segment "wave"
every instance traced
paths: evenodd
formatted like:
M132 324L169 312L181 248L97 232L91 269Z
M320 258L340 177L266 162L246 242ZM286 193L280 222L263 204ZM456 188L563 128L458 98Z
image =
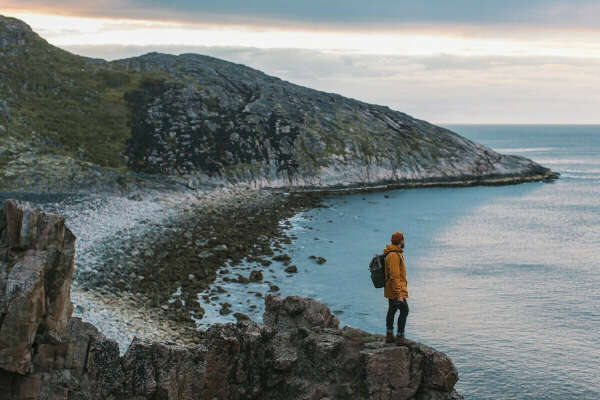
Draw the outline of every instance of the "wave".
M578 179L586 180L591 179L596 179L600 178L600 174L591 175L585 174L579 174L565 173L561 173L561 177L563 178Z
M581 174L600 174L600 169L595 168L592 168L588 169L565 169L560 172L562 173Z
M575 164L579 165L583 165L591 167L600 167L600 164L597 159L592 160L584 158L575 159L571 158L552 158L536 157L534 161L545 164L566 165Z
M495 151L502 153L519 153L538 152L543 152L548 151L555 150L555 148L549 147L534 147L530 148L503 148L495 149Z

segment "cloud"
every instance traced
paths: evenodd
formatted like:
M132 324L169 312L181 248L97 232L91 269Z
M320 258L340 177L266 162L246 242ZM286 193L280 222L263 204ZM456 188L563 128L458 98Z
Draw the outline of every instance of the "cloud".
M67 49L82 55L113 59L143 54L152 50L173 54L199 53L247 65L292 82L319 90L337 93L371 103L382 104L432 122L445 123L600 123L596 108L600 101L600 76L596 73L600 67L600 60L568 57L521 57L434 55L428 56L348 54L314 50L290 49L265 49L233 47L168 46L71 46Z
M409 1L389 0L368 1L360 0L286 0L218 0L93 0L55 0L51 1L29 0L3 0L4 10L25 10L68 15L137 19L177 20L192 23L207 23L253 25L306 26L325 28L370 29L395 29L404 24L493 25L521 25L547 27L552 26L597 28L600 8L596 0L445 0L413 0Z
M2 0L2 12L11 7L48 13L25 20L51 42L80 54L109 59L123 58L155 51L177 54L192 52L206 54L247 65L298 84L388 106L433 122L446 123L475 122L486 123L598 123L597 106L600 102L600 29L597 23L600 5L590 0L502 0L430 0L328 1L222 0L218 1L86 0L74 1ZM96 18L57 18L52 13Z

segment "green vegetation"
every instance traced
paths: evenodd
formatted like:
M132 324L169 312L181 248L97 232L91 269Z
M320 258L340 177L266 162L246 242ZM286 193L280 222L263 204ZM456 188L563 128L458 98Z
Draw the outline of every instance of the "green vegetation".
M38 147L56 154L91 162L103 167L121 168L125 166L124 153L125 145L130 136L128 108L123 95L138 88L141 80L151 74L113 69L109 63L92 60L72 54L52 46L31 31L9 32L4 24L0 23L0 34L18 36L22 44L9 45L8 56L3 55L3 61L0 65L0 75L2 79L0 86L0 99L6 99L11 117L7 122L9 134L21 142L30 141Z

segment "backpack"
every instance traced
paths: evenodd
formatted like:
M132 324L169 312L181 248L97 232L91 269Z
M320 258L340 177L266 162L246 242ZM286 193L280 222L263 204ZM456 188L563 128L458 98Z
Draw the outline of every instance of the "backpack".
M372 282L375 288L380 288L385 286L386 279L385 272L385 262L386 254L375 254L372 258L369 267ZM390 251L392 252L401 253L398 251Z
M375 288L380 288L384 286L386 281L385 274L385 254L375 254L371 260L369 267L372 282Z

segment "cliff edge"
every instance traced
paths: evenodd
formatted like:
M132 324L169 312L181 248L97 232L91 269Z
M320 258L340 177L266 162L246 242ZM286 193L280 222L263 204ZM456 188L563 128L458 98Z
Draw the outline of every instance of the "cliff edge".
M206 331L201 343L187 347L166 343L150 343L135 339L121 358L116 342L107 339L92 325L71 317L72 307L69 295L72 274L75 239L60 217L43 213L23 203L7 200L0 212L0 384L3 399L17 400L32 399L132 399L396 399L445 400L462 398L453 389L458 379L456 368L445 354L418 343L407 346L385 346L382 336L347 327L340 329L338 320L325 305L308 298L267 296L264 326L248 320L232 324L215 324Z

